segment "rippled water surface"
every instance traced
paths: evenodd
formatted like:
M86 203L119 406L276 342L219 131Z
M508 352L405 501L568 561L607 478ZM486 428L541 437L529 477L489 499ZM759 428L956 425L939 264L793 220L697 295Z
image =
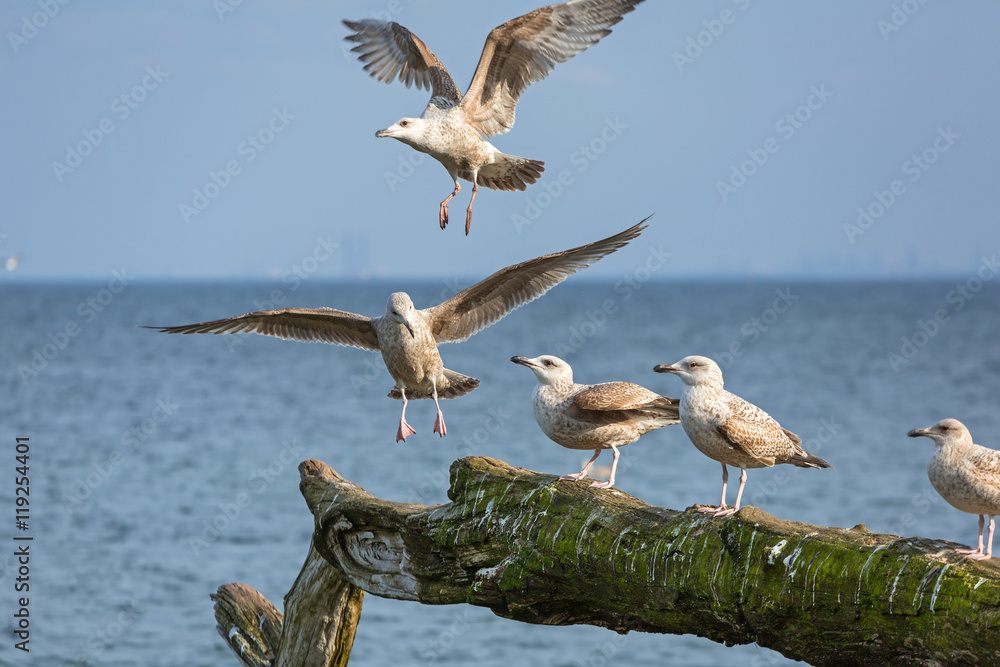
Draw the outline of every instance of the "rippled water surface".
M924 471L932 443L904 438L907 430L953 416L967 423L978 443L1000 448L1000 290L990 283L967 299L954 296L955 282L908 284L644 284L638 290L576 278L464 343L441 347L446 367L482 379L479 390L443 405L450 435L443 440L432 434L433 403L412 402L407 417L419 433L403 445L392 441L400 404L385 397L392 383L377 355L352 349L250 336L170 336L136 328L137 324L182 324L243 313L271 296L274 285L131 285L98 310L86 301L100 296L101 284L3 287L2 368L3 478L10 479L14 435L29 435L32 447L32 650L27 663L3 641L0 662L41 665L236 665L215 631L209 594L223 583L241 580L280 606L305 557L313 524L297 487L296 464L306 458L320 458L376 496L403 501L446 502L446 469L468 446L514 465L556 474L577 471L585 454L560 448L541 435L530 411L532 373L507 361L512 355L558 354L570 362L580 383L626 379L675 397L682 387L678 378L652 374L651 366L702 353L721 361L729 389L759 404L837 467L833 470L751 470L745 500L783 518L839 527L865 523L871 530L943 538L967 544L975 539L976 518L951 509L933 493ZM472 606L432 607L366 596L351 665L591 665L780 665L790 661L757 646L725 647L697 637L615 633L590 626L546 627L514 623ZM654 432L623 451L617 487L652 504L676 508L719 500L720 468L695 450L678 426ZM376 316L395 285L311 284L283 294L286 305L329 306ZM13 607L12 558L2 554L0 600L7 629ZM442 283L409 288L418 307L436 303L452 292ZM503 425L488 438L471 439L492 413ZM1 515L11 516L12 485L0 484ZM229 524L217 538L205 529L212 521Z

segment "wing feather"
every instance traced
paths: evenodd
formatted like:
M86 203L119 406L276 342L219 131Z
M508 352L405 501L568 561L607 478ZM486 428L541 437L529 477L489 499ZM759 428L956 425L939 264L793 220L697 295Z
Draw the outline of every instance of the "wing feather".
M541 8L498 26L488 35L478 64L468 90L462 102L468 121L479 131L488 136L504 133L514 125L515 109L519 97L530 84L544 79L558 63L564 62L592 46L611 32L610 27L616 24L642 0L576 0Z
M539 297L571 275L622 247L639 235L646 226L647 218L634 226L608 238L568 250L543 256L504 268L478 283L464 290L447 301L424 311L430 317L432 332L437 343L464 341L484 328L496 322L513 310Z
M353 32L344 39L357 43L351 50L364 65L364 69L374 78L384 83L390 83L396 78L409 88L413 84L419 89L431 89L432 97L440 97L457 104L462 97L460 92L449 72L424 43L406 28L398 23L369 19L357 21L342 21Z
M156 329L161 332L186 334L201 333L223 334L254 333L286 339L308 342L320 342L357 347L368 350L379 350L378 338L370 318L356 314L330 308L304 309L286 309L254 312L234 317L196 324L166 327L142 327Z

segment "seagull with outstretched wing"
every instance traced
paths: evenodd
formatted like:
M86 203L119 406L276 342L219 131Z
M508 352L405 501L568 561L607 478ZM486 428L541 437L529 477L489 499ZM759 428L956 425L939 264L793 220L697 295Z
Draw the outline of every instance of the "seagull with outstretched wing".
M391 137L435 158L446 168L454 183L454 190L439 206L439 224L443 230L448 222L448 202L461 191L460 178L473 183L472 195L466 214L466 235L471 226L472 207L479 185L496 190L523 190L540 177L545 163L502 153L483 138L506 132L514 125L516 102L527 86L546 77L558 63L564 62L597 43L642 0L577 0L541 8L498 26L488 36L468 90L463 95L442 63L419 38L398 23L369 19L343 22L353 32L346 39L357 44L352 49L372 77L387 84L397 78L406 85L431 90L431 100L420 118L403 118L389 127L376 132L376 137Z
M648 218L628 229L608 238L562 252L546 255L504 268L439 305L418 311L405 291L390 294L384 316L372 318L331 308L304 309L296 308L254 312L230 318L189 325L153 328L166 333L210 333L214 334L253 333L307 342L322 342L379 351L396 384L388 396L404 401L396 437L397 442L415 433L404 417L408 399L433 399L438 409L433 431L443 436L447 433L438 399L459 397L479 386L479 380L444 368L437 346L442 343L463 341L501 319L511 311L539 297L571 275L621 248L641 233Z

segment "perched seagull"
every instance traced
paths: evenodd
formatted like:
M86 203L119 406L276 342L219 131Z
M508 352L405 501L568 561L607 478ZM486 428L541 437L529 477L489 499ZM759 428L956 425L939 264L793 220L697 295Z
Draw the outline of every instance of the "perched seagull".
M447 69L421 40L398 23L369 19L343 22L353 33L344 39L358 44L352 48L371 76L387 84L397 78L407 86L431 90L431 100L420 118L403 118L389 127L376 132L376 137L392 137L436 159L445 167L455 183L453 192L439 205L439 224L443 230L448 222L448 202L461 191L460 178L473 183L472 196L467 210L465 232L469 233L473 203L480 184L494 190L523 190L539 178L545 163L502 153L480 135L488 137L506 132L514 125L516 103L528 84L544 79L558 63L564 62L597 43L642 0L577 0L541 8L496 27L488 36L468 90L463 96Z
M979 515L978 545L976 549L957 549L956 552L977 560L991 558L995 524L994 517L1000 513L1000 451L974 444L970 432L961 422L955 419L945 419L929 428L911 430L906 434L910 437L927 436L935 442L935 449L927 468L928 476L934 489L951 505L961 511ZM990 516L987 548L984 552L984 515Z
M720 516L732 514L739 510L741 498L747 477L746 468L772 467L776 463L789 463L799 467L818 468L832 468L827 462L804 451L799 437L781 426L763 410L724 389L721 370L713 360L700 356L689 356L672 365L656 365L654 372L676 374L685 385L680 402L680 416L682 425L692 443L704 454L722 464L723 482L721 504L717 507L702 507L698 511ZM726 504L726 490L728 478L727 464L741 468L740 481L735 506L729 509Z
M613 455L613 461L608 482L594 482L589 486L599 488L611 488L614 484L619 455L618 447L633 443L646 433L679 422L677 399L661 396L636 384L620 381L589 385L574 383L572 367L561 359L547 354L531 359L520 356L511 357L511 362L529 367L539 381L533 393L533 408L536 420L543 432L556 443L570 449L595 450L594 455L579 473L563 475L558 479L575 481L585 477L602 451L611 448Z
M416 432L404 419L408 398L419 399L433 398L438 409L433 431L443 437L447 432L438 399L464 395L479 386L479 380L444 368L437 347L440 343L464 341L482 329L498 321L513 310L539 297L571 275L624 246L646 228L647 218L634 226L609 238L562 252L546 255L502 269L437 306L417 311L407 293L397 292L389 296L384 316L372 318L330 308L307 309L297 308L255 312L216 321L172 327L150 327L166 333L254 333L307 342L323 342L381 352L385 365L396 383L388 397L403 400L403 406L396 437L397 442Z

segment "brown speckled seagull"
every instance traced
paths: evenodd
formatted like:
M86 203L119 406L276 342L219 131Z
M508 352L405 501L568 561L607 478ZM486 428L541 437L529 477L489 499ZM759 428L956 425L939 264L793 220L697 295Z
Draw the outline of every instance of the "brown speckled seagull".
M641 386L632 383L620 381L589 385L575 383L571 366L559 357L544 355L533 359L517 356L511 358L512 362L529 367L534 373L538 382L533 393L533 410L538 425L551 440L569 449L594 450L594 455L580 472L561 476L560 480L577 481L586 476L603 449L612 449L613 461L609 479L605 482L594 482L589 486L599 488L611 488L614 484L619 455L618 447L633 443L646 433L679 422L677 400L659 395Z
M388 84L397 78L407 86L431 90L431 100L420 118L403 118L388 128L377 131L375 137L392 137L440 161L454 181L454 190L439 206L439 224L443 230L448 222L448 202L461 191L460 178L473 183L472 196L467 210L465 232L469 234L473 203L480 184L494 190L523 190L539 178L545 163L502 153L480 135L488 137L506 132L514 125L516 103L529 84L544 79L558 63L564 62L597 43L642 0L577 0L544 7L502 24L488 34L478 65L464 96L445 67L421 40L399 23L368 19L342 22L353 32L346 39L357 44L352 50L373 78Z
M804 451L799 437L784 428L763 410L724 389L721 370L713 360L700 356L689 356L672 365L659 365L654 368L655 372L676 374L685 384L680 402L680 416L682 425L691 442L704 454L722 464L723 480L721 504L717 507L701 507L698 511L720 516L732 514L739 510L741 498L747 477L746 469L766 467L784 463L811 468L832 468L827 462ZM741 467L740 482L735 505L730 509L726 504L726 491L728 479L726 464Z
M996 515L1000 513L1000 451L974 444L970 433L963 423L955 419L944 419L930 428L911 430L906 434L910 437L926 436L934 441L935 449L927 468L928 476L934 489L950 504L961 511L979 515L978 545L976 549L956 549L957 553L979 560L991 558ZM989 534L987 547L984 551L984 515L989 515Z
M403 400L403 406L396 437L397 442L416 432L404 419L408 399L433 399L438 409L433 431L443 437L447 432L438 399L459 397L476 388L480 381L444 368L437 346L442 343L463 341L501 319L511 311L539 297L571 275L619 249L638 236L645 227L646 220L614 236L576 248L543 256L504 268L439 305L421 310L416 309L407 293L397 292L390 295L384 316L372 318L330 308L305 309L297 308L254 312L225 319L196 324L167 327L146 327L169 333L210 333L214 334L253 333L307 342L323 342L381 352L385 365L396 383L388 397Z

